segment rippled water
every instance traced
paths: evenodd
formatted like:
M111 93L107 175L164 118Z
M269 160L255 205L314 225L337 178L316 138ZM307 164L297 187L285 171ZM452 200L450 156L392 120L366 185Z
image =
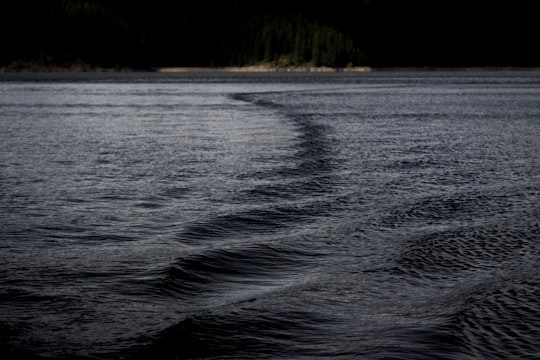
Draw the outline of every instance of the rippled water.
M536 73L375 74L370 75L246 74L159 75L155 74L72 75L5 75L0 85L0 353L3 358L26 356L50 358L290 358L453 359L540 358L540 76Z

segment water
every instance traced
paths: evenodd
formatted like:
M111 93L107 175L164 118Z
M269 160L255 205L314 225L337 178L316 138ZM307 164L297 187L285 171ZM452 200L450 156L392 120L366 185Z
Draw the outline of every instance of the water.
M3 75L0 90L0 343L2 358L208 358L479 359L540 357L540 78L537 73L399 73L362 75L256 74L215 74Z

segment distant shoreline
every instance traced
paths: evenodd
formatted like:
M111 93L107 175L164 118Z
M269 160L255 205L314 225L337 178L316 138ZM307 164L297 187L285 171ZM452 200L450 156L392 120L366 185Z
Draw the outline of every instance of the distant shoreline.
M226 67L159 67L147 68L111 67L102 67L85 64L75 64L68 66L45 65L30 63L15 63L7 66L0 66L0 73L16 73L57 72L92 73L93 72L99 73L108 72L147 72L170 73L220 72L243 72L247 73L254 72L315 72L319 73L344 72L368 72L372 71L372 67L351 67L343 68L321 67L307 66L285 67L279 67L268 65L257 65Z
M0 73L111 73L134 72L177 73L288 73L360 73L383 72L492 72L515 71L522 72L533 71L540 72L540 67L498 66L456 67L433 67L429 66L421 67L375 67L363 66L339 68L325 67L302 66L292 67L277 67L265 65L258 65L231 67L164 67L144 68L114 67L105 68L86 64L76 64L68 67L56 66L49 66L37 64L26 63L6 66L0 66Z
M364 66L360 67L349 67L343 68L321 67L303 66L293 67L277 67L261 65L255 65L251 66L229 67L161 67L154 70L161 73L174 73L207 72L275 72L313 72L320 73L343 72L369 72L373 70L371 67Z
M160 73L209 73L213 72L218 73L364 73L423 72L427 73L432 72L504 72L510 71L527 72L540 72L540 67L495 67L491 66L481 67L385 67L381 68L364 66L360 67L334 68L326 67L269 67L247 66L245 67L166 67L153 69L153 71Z

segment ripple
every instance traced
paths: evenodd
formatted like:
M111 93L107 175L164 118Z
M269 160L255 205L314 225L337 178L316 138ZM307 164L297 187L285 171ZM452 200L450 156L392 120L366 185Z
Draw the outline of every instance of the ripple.
M525 272L508 278L485 284L472 292L467 298L463 305L463 309L455 314L452 324L458 329L465 342L467 347L472 354L471 358L486 357L496 359L506 359L511 358L530 359L539 357L538 340L540 336L540 281L537 267L527 268Z
M516 261L534 247L536 242L540 237L540 227L536 224L531 225L527 228L517 227L515 223L502 223L489 226L461 228L421 235L406 242L401 253L397 259L397 271L421 277L436 279L444 275L456 277L462 276L460 272L467 272L490 269L498 269L504 262Z

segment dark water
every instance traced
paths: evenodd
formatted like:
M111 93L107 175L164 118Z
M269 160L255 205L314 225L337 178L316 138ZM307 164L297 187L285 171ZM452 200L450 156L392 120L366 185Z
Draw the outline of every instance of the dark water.
M0 345L2 358L30 356L38 358L286 358L447 359L540 358L540 78L538 73L389 74L376 75L239 75L213 74L164 76L147 74L4 76L0 86Z

